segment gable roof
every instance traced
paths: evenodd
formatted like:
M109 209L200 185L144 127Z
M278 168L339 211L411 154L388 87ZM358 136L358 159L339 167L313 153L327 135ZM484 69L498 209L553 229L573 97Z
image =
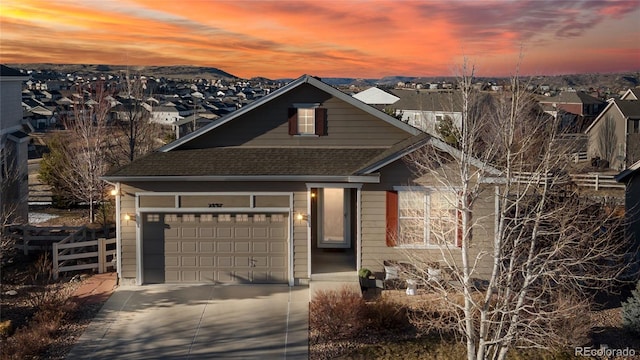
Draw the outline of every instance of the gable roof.
M0 77L21 77L28 78L28 76L22 73L18 70L13 68L8 67L4 65L0 65Z
M352 96L357 99L365 103L372 105L389 105L393 104L399 100L399 97L381 89L376 87L371 87L353 95Z
M592 128L612 109L616 109L622 114L625 119L640 119L640 100L622 100L614 99L610 100L608 104L585 131L585 133L589 133Z
M443 152L447 153L457 159L462 159L462 151L448 144L441 140L426 133L423 133L401 142L388 149L369 161L364 167L358 170L357 174L370 174L395 161L405 156L410 154L426 145L430 145ZM478 168L486 171L489 175L498 177L502 175L502 172L491 165L483 162L472 156L469 160L472 165Z
M605 102L592 96L582 91L564 91L553 97L550 97L539 101L545 103L571 104L601 104Z
M412 135L419 135L422 131L407 124L347 94L323 82L317 78L309 75L304 75L266 96L225 116L206 126L183 137L157 150L163 152L170 151L196 138L213 130L222 125L234 120L251 111L295 89L304 84L309 84L379 119L399 128Z
M634 89L629 89L619 98L622 100L636 100L640 99L640 89L638 88L632 88Z

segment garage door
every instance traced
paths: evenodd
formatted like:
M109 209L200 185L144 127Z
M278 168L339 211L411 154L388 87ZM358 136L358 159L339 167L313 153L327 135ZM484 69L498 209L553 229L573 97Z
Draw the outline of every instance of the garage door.
M287 216L283 214L147 214L147 220L159 220L157 224L147 221L143 226L154 228L163 227L163 282L270 283L287 283ZM159 266L145 265L145 283L148 277L159 279ZM145 233L158 235L159 231L145 229ZM145 248L147 242L154 241L144 236ZM148 252L144 251L146 257Z

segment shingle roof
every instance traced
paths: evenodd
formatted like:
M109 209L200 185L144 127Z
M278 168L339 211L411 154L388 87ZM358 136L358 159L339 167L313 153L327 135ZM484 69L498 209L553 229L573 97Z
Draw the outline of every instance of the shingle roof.
M105 177L180 176L288 176L310 175L350 176L372 159L386 150L382 148L263 148L223 147L216 148L177 150L166 152L155 152L137 160L126 167L109 172Z
M6 65L0 65L0 76L24 77L28 75L26 75L21 73L19 70L5 66Z
M556 96L547 98L541 101L545 103L573 104L603 104L603 101L581 91L564 91Z
M616 104L625 117L632 119L640 119L640 100L614 100Z
M390 91L395 95L399 97L400 99L392 105L395 109L406 110L438 111L449 112L460 112L462 107L462 98L461 93L457 91L451 92L441 92L414 90L400 90L397 89Z

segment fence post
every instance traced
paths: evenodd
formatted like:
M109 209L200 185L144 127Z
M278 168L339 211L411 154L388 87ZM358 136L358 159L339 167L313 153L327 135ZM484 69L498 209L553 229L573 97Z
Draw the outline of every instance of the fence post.
M598 191L599 189L599 174L595 174L595 190Z
M105 238L99 238L98 241L98 272L103 274L106 270L106 258L105 254L106 250Z
M58 243L53 243L52 245L53 251L52 255L53 275L53 279L56 280L58 279L59 273L58 252Z

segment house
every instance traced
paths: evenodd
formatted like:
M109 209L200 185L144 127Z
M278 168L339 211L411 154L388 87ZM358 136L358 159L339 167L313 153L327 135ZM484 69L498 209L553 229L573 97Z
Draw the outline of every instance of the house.
M635 95L634 90L629 90L619 99L611 99L603 110L585 131L589 138L587 154L589 158L599 157L608 161L610 168L622 170L640 159L640 102Z
M393 104L397 102L400 98L388 92L376 87L371 87L367 89L352 95L355 98L365 103L376 107L382 110L386 108L392 107Z
M2 187L0 193L0 211L4 217L8 215L8 221L28 221L28 171L27 166L29 134L29 126L22 122L23 113L22 102L22 82L28 80L28 76L23 75L20 71L0 64L0 183Z
M460 92L456 91L437 91L421 90L395 89L390 92L400 99L389 107L396 109L397 114L402 114L402 121L420 129L434 136L439 136L435 126L447 117L451 119L453 124L460 126L462 117L462 97Z
M566 116L567 113L577 115L575 124L571 124L571 128L577 128L577 131L582 131L592 123L596 117L602 110L606 106L606 102L596 98L582 91L563 91L555 96L542 99L540 102L543 108L549 107L555 110L547 112L555 117L558 113Z
M117 227L118 275L122 282L131 284L199 282L208 283L270 283L305 284L325 273L350 271L354 276L360 267L381 272L384 260L402 260L408 251L440 256L443 248L450 249L452 256L459 256L456 213L448 199L456 195L438 188L436 179L416 178L406 158L424 146L433 146L455 156L456 150L441 141L338 90L314 77L305 75L264 97L195 131L122 168L111 171L103 178L115 186ZM495 190L489 186L487 193L481 196L474 214L481 224L473 245L476 252L492 244L494 223L490 215L495 212ZM425 224L430 215L440 214L450 220L454 230L443 240L430 236L426 228L407 227L406 211L416 206L425 209L420 218ZM395 235L412 231L424 235L410 243L397 243ZM490 273L479 270L478 275L488 277Z
M625 235L629 237L635 245L635 249L640 249L640 159L615 177L616 181L625 183L625 221L626 227ZM640 260L640 254L636 254L636 265Z
M179 113L179 111L175 105L159 105L161 106L156 106L151 109L151 117L150 121L156 123L164 125L171 125L183 118Z

